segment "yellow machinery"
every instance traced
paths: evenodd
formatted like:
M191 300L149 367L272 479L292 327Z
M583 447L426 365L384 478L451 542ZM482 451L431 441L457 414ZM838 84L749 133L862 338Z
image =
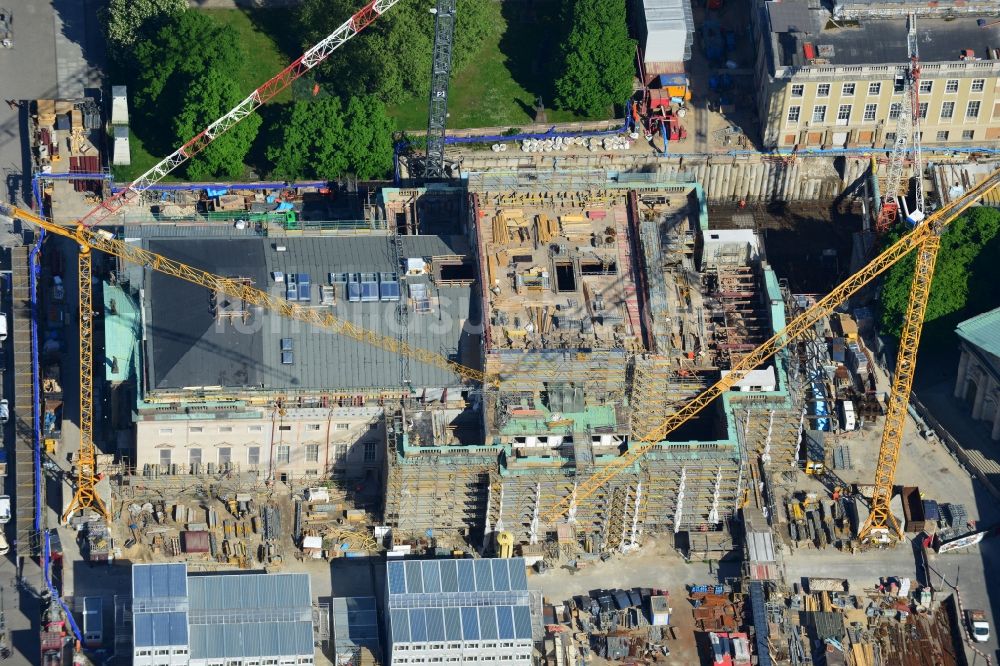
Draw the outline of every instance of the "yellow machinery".
M513 534L504 530L497 535L497 555L501 558L509 558L513 557L513 547L514 543Z
M65 523L78 511L93 510L107 521L110 516L97 491L96 454L93 438L93 394L92 390L93 350L92 269L92 258L89 246L81 245L78 256L79 326L80 417L79 428L80 441L77 464L77 484L75 493L62 518Z
M862 534L884 541L893 530L898 537L898 528L888 510L913 373L916 351L942 228L1000 184L1000 171L996 171L982 183L925 219L923 223L877 256L870 263L794 319L787 326L737 362L728 374L667 418L661 425L639 439L630 451L614 459L578 486L575 493L544 514L545 520L554 521L567 514L575 502L585 501L606 483L640 459L648 451L752 371L809 329L849 298L917 247L921 248L901 344L887 421L880 452L873 508ZM317 310L304 308L238 281L221 277L115 239L111 234L81 225L73 228L56 224L27 211L0 203L0 212L79 243L82 249L96 249L135 264L197 284L256 305L280 315L308 323L417 360L445 368L473 381L491 383L495 380L440 355L367 330ZM80 464L78 490L71 507L89 506L104 509L94 489L94 466ZM81 464L85 445L93 453L93 442L81 432ZM89 317L81 317L81 328L90 326ZM90 385L90 379L81 375L81 384ZM81 361L85 355L81 333Z

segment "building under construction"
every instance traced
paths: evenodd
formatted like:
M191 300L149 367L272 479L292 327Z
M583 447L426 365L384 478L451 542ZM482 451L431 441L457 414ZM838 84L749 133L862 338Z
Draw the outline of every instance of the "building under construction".
M711 408L661 442L637 464L588 497L577 497L579 482L642 442L672 411L719 378L738 359L785 325L784 296L754 230L712 231L700 186L641 180L621 182L601 176L552 174L550 183L493 173L470 177L471 236L482 290L482 344L486 383L467 409L447 411L424 404L389 416L384 520L404 537L455 532L489 545L504 531L529 550L547 543L601 550L636 546L645 533L684 533L690 548L710 547L760 471L758 460L789 469L796 459L803 411L796 384L797 360L782 358L750 374ZM690 539L694 532L706 532L705 539Z

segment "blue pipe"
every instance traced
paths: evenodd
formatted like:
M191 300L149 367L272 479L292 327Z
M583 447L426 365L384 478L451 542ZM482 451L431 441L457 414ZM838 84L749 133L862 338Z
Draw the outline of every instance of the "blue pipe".
M181 191L200 190L210 188L240 189L259 190L292 187L327 187L330 181L282 182L242 183L199 183L177 184L158 184L145 189L148 191ZM112 192L117 193L125 190L126 186L112 187Z
M35 496L35 507L34 526L36 532L42 532L42 508L41 489L42 485L41 462L41 422L40 377L38 348L37 279L40 272L40 265L36 265L36 259L41 250L41 246L46 234L44 229L39 232L39 237L29 254L29 288L31 324L32 376L33 400L33 445ZM83 636L70 610L54 587L51 580L51 556L50 533L46 530L44 535L42 561L43 565L43 579L49 592L62 608L76 640L82 642ZM38 183L38 174L33 178L32 187L40 215L44 217L44 204L40 194Z

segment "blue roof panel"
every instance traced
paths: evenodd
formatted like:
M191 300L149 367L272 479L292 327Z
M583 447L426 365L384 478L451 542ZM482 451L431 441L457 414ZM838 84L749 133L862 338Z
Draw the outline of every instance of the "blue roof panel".
M411 638L412 642L427 642L428 638L426 622L424 609L417 608L408 610L410 617L410 622Z
M483 640L498 640L496 608L492 606L487 606L478 608L478 613L480 626L480 630Z
M392 639L393 643L406 643L410 642L409 616L405 609L392 609L390 612L390 620Z
M422 562L422 571L423 577L424 593L441 593L440 562L432 560Z
M526 570L523 558L513 558L506 561L509 563L510 585L511 590L525 591L528 589L527 585Z
M444 618L442 609L438 608L427 608L424 612L427 628L427 634L429 642L441 642L445 641L445 637Z
M411 594L424 592L422 583L421 566L421 562L417 561L410 561L405 563L406 578L407 588L407 592Z
M476 589L481 592L490 591L494 589L493 585L491 564L490 560L474 560L475 567Z
M462 627L461 612L459 608L455 607L443 608L445 626L446 640L450 642L462 640Z
M508 591L510 587L508 563L506 559L496 559L490 560L492 567L494 589L498 591Z
M457 562L454 560L444 560L440 562L441 592L459 592L458 582Z
M531 621L529 608L525 606L514 606L513 613L515 632L516 639L530 639L532 635Z
M476 588L474 575L473 560L457 560L458 574L458 592L475 592Z
M511 640L515 638L512 610L512 606L498 606L496 609L499 639L502 640Z
M463 640L471 641L480 639L479 624L477 610L475 607L461 607L462 625L462 632Z
M388 585L390 594L401 594L406 593L404 562L389 562L387 570Z

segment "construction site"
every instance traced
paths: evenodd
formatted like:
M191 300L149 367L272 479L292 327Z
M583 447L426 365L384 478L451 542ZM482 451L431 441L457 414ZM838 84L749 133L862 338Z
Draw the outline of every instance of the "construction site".
M174 182L168 175L324 59L395 4L375 0L210 126L127 185L115 182L105 164L129 162L128 92L115 85L110 124L89 99L36 99L17 106L29 131L32 208L0 204L18 244L10 253L15 555L19 567L37 557L43 583L28 663L119 663L210 666L423 664L431 662L756 664L967 664L990 650L990 545L1000 492L955 439L911 400L917 352L942 232L975 205L996 205L1000 169L983 154L924 164L921 150L922 86L915 13L905 20L910 60L896 66L894 132L884 154L731 154L726 162L667 156L668 146L683 147L691 82L684 72L696 36L691 3L666 0L651 6L624 129L504 135L526 153L564 151L561 157L469 157L445 148L455 0L437 3L426 152L400 138L391 180ZM887 343L875 323L882 275L913 253L915 269L897 342ZM699 32L706 58L735 72L736 32L710 18ZM735 125L712 136L743 151L750 140ZM954 390L983 418L979 385ZM624 154L643 133L656 155ZM707 142L707 124L691 138Z

